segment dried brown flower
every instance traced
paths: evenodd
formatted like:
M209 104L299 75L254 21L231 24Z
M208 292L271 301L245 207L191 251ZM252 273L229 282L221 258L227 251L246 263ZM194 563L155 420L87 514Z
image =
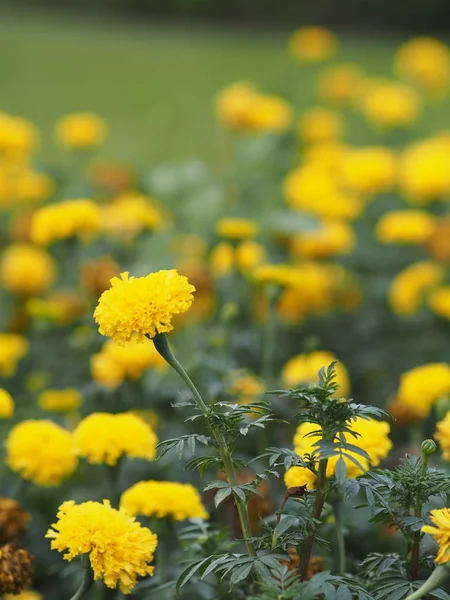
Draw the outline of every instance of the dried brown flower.
M18 594L31 584L31 557L28 551L24 548L14 544L6 544L0 548L0 593L3 594L7 593Z

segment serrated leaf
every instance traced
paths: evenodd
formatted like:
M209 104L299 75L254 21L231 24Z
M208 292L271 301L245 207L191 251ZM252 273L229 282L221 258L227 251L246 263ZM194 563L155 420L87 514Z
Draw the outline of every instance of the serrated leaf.
M347 475L347 467L345 462L342 456L340 456L336 464L335 471L335 476L338 483L341 483L346 479Z
M230 495L232 491L232 487L226 487L228 488L223 488L219 490L216 494L214 499L214 503L216 508Z
M182 438L176 445L175 449L178 459L181 459L183 455L184 447L184 441Z
M244 491L240 487L236 486L232 488L233 494L238 497L237 498L243 502L247 501L246 500L246 497Z
M239 582L247 578L251 571L253 567L253 562L245 564L238 567L233 573L230 579L230 586L231 588Z
M204 564L211 560L212 557L208 557L194 564L189 565L180 575L177 581L176 586L176 592L178 596L180 590L192 577L200 568Z

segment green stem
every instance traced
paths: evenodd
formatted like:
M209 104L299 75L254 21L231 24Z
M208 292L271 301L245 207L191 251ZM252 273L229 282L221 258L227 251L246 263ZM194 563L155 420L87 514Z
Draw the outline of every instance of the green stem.
M262 366L261 371L263 379L268 386L273 385L274 360L276 351L277 333L277 323L276 302L278 297L279 291L276 286L269 286L266 293L268 301L268 316L263 333L262 354Z
M152 338L156 349L159 353L178 374L183 380L192 393L195 401L199 409L205 418L208 426L215 441L221 458L223 463L228 482L232 486L238 486L235 470L229 449L225 437L211 421L209 409L191 379L171 351L165 334L159 334ZM250 556L256 556L256 551L251 540L252 535L251 530L247 507L246 503L235 496L235 501L247 551Z
M91 569L89 558L87 554L83 554L81 558L83 569L83 578L79 588L76 593L72 596L70 600L81 600L92 585L94 581L92 567Z
M419 531L414 532L412 542L410 564L410 577L412 581L419 579L419 560L420 554L421 532ZM425 453L422 453L422 464L418 486L418 491L414 509L414 516L420 518L422 517L422 506L421 487L421 483L426 474L428 465L429 455Z
M439 566L433 571L429 577L419 589L412 594L408 596L405 600L418 600L422 598L434 590L442 586L443 583L449 578L450 574L450 569L445 565Z
M319 466L316 485L316 491L315 498L311 515L312 519L312 525L310 531L304 540L300 563L298 569L299 575L302 581L306 579L306 574L310 559L317 528L316 522L320 519L325 501L325 495L326 474L328 459L319 461Z
M343 532L343 503L341 499L338 499L333 505L333 511L335 519L335 527L337 543L338 557L339 571L338 571L340 575L344 575L346 571L346 557L345 538Z

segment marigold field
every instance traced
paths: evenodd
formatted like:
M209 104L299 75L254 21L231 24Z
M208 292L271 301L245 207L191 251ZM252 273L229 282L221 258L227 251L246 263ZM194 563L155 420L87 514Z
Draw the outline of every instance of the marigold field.
M448 111L450 95L450 47L435 37L417 37L404 42L392 55L390 69L374 73L361 57L340 58L346 41L323 27L301 27L286 42L285 61L295 65L298 81L314 82L305 93L316 98L307 109L299 109L294 94L282 96L251 81L231 81L209 100L218 139L225 149L225 168L193 161L152 168L103 157L103 147L115 132L104 116L93 111L69 112L56 119L50 141L26 115L0 112L0 431L2 438L0 517L0 596L9 600L118 600L129 594L137 599L262 600L381 600L450 599L450 324L450 213L450 129L435 127L428 115ZM41 150L52 142L60 159L53 163Z

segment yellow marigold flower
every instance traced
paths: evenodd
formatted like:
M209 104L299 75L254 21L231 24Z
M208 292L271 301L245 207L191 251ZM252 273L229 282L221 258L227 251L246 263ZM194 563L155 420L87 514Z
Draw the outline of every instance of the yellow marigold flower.
M55 185L52 179L46 174L29 170L22 170L18 175L15 185L17 199L22 202L38 202L46 199L54 192Z
M391 211L382 216L377 223L375 229L375 234L378 240L383 243L416 244L423 244L429 239L434 229L436 219L430 214L424 211L418 210L400 210L396 211Z
M396 184L398 169L398 162L397 158L389 148L375 147L350 148L341 153L338 168L338 173L339 181L344 188L356 194L362 194L366 197L370 197L383 192L391 190Z
M332 57L336 53L338 44L336 37L328 30L322 27L312 26L300 28L293 33L289 41L290 51L295 58L302 62L320 62Z
M96 382L114 390L124 379L138 380L147 369L153 368L159 371L164 371L168 368L168 364L157 351L153 343L149 340L145 338L140 343L133 339L124 346L119 346L111 341L105 343L102 348L100 353L93 356L91 360L91 371L93 378Z
M11 376L15 374L18 361L28 353L29 349L28 341L21 335L10 333L0 333L0 375L5 376Z
M266 261L267 255L265 248L259 243L252 240L246 240L238 244L235 250L235 254L236 266L240 271L245 273L254 269Z
M103 335L111 337L115 343L122 345L134 338L139 342L146 336L151 338L160 333L167 333L173 330L172 319L174 315L186 312L192 304L194 288L184 276L179 275L176 270L162 270L143 277L128 277L128 272L122 273L120 279L116 277L111 279L111 288L103 293L94 312L94 317L99 326L99 332Z
M355 94L359 87L363 79L363 72L356 64L350 63L342 63L327 69L320 74L316 86L316 91L319 98L324 101L339 105L345 105L353 101Z
M334 176L339 173L341 163L343 156L347 154L347 149L345 145L337 141L329 141L312 144L302 149L302 155L301 157L305 164L315 166L328 173L329 175Z
M316 484L317 476L310 470L304 467L292 467L284 474L284 481L287 488L288 488L306 485L308 490L313 490L316 488Z
M450 286L441 286L434 289L428 294L427 301L428 305L433 312L437 315L446 319L450 319Z
M294 236L291 241L291 249L294 257L317 259L338 255L350 253L354 248L355 244L355 235L353 229L348 223L339 221L327 221L322 222L317 229L308 230Z
M300 354L293 357L285 364L282 370L282 377L283 385L290 387L299 386L303 384L308 385L308 384L317 382L319 370L323 367L327 368L332 362L336 361L336 357L331 352L323 351L316 351L309 354ZM339 387L337 391L337 396L347 396L350 392L350 382L348 373L346 368L341 361L335 365L336 376L335 380Z
M443 420L439 421L436 426L437 430L434 436L438 442L441 449L443 453L443 459L449 461L450 461L450 412L447 412ZM450 390L450 385L446 391L447 395Z
M291 126L292 120L292 108L285 100L277 96L271 95L260 95L252 108L250 116L251 130L258 132L284 132Z
M37 400L39 407L44 410L60 412L68 412L77 409L81 404L83 399L81 394L77 389L71 388L67 388L63 389L48 389L40 393Z
M143 515L147 517L166 518L171 518L177 521L181 521L194 518L205 519L209 516L204 507L199 492L190 484L165 481L141 481L125 491L121 496L120 507L132 516Z
M8 246L2 254L0 266L0 278L3 285L7 290L16 294L32 295L41 293L50 287L54 281L56 276L56 264L51 255L41 248L23 244Z
M445 217L438 217L436 220L434 229L426 245L427 252L433 259L447 264L450 263L450 217L443 216Z
M431 520L432 520L436 527L428 525L423 526L421 530L423 533L427 533L431 535L439 545L439 551L435 562L440 565L447 563L450 558L450 509L446 508L442 509L435 509L430 511Z
M286 264L271 264L267 263L259 266L255 269L252 275L256 283L262 285L273 285L283 287L294 285L295 281L297 280L298 274L293 266Z
M39 485L46 486L58 485L72 475L78 465L71 434L60 426L48 420L26 420L13 427L8 436L5 443L7 455L6 462L13 471L17 472L25 479L30 480Z
M404 406L410 407L423 419L427 417L436 401L450 393L450 366L445 363L430 363L412 369L402 374L397 395L397 400Z
M66 239L77 236L86 241L90 239L98 232L101 222L101 210L94 202L88 199L77 199L75 200L67 200L57 203L48 205L37 210L34 215L31 225L31 237L34 242L43 245L49 245L57 241Z
M84 300L80 295L70 291L61 290L52 293L45 298L32 298L27 301L26 306L27 313L34 318L48 320L55 324L63 326L73 322L80 318L84 313L86 309L86 304Z
M406 197L415 203L425 204L442 198L450 193L450 170L448 166L448 159L450 152L450 141L446 138L439 138L435 137L418 142L408 147L403 154L400 162L399 179L401 190Z
M233 271L235 264L235 251L233 246L231 243L223 241L218 243L211 251L209 258L210 267L213 275L220 277L229 275Z
M365 83L363 91L358 101L358 106L367 119L376 126L386 129L407 126L417 120L421 108L419 98L414 89L404 84L380 79L381 80L374 79Z
M113 467L121 456L132 458L140 458L148 460L154 460L156 456L156 449L157 439L156 435L148 424L136 415L129 413L112 414L99 412L90 414L79 423L73 434L77 454L81 457L85 458L88 462L96 464L105 463Z
M64 558L69 561L82 554L88 554L95 580L103 579L106 586L115 589L118 585L124 594L128 594L136 584L138 578L153 574L154 567L149 565L153 560L157 544L157 536L121 510L112 509L109 501L104 499L103 503L89 501L77 505L74 501L63 502L58 511L57 521L47 532L46 537L51 539L51 549L65 552Z
M4 600L43 600L43 596L38 592L31 590L27 590L17 594L19 595L13 594L7 594L3 596Z
M35 126L30 122L22 118L9 115L5 113L0 113L0 152L4 153L9 157L21 157L31 152L37 147L39 140L39 135Z
M301 140L308 144L326 142L340 139L344 137L346 127L344 119L340 113L335 110L329 108L315 107L303 112L299 119L297 132Z
M216 224L215 228L218 235L225 238L235 240L241 240L254 237L258 234L259 230L258 224L251 220L238 217L227 217L219 220Z
M13 417L15 407L14 402L9 392L2 388L0 388L0 419L8 419Z
M389 303L393 311L398 314L410 315L415 313L420 307L426 293L432 288L439 285L443 281L445 273L443 267L436 263L429 261L423 261L411 265L406 268L397 275L392 282L389 291Z
M240 404L249 404L258 401L265 392L266 387L259 379L243 371L238 370L232 373L230 377L231 379L229 390L230 394L234 396Z
M114 238L129 240L134 238L136 235L145 230L151 231L162 228L163 223L163 216L161 211L153 199L140 194L123 194L113 202L104 206L102 210L102 229L109 235Z
M339 182L330 173L327 169L316 164L306 164L288 173L283 183L283 191L287 204L293 209L323 218L353 220L359 217L363 208L363 202L355 196L342 190L339 186Z
M420 86L433 94L440 95L448 89L450 77L450 53L448 48L445 44L434 38L428 37L415 38L403 44L397 51L394 58L394 67L399 76L403 77Z
M55 129L55 137L59 144L64 147L76 149L91 149L99 146L106 140L108 129L106 122L100 117L92 113L73 113L61 117L56 124Z

